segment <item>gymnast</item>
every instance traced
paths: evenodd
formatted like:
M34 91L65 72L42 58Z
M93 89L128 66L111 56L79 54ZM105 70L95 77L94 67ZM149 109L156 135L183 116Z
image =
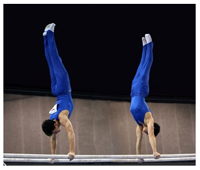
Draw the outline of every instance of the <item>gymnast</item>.
M56 98L57 96L57 101L53 107L49 112L50 116L49 119L44 121L42 125L42 128L44 132L47 136L50 136L50 141L51 153L54 154L56 153L56 134L58 134L61 130L61 129L60 125L64 126L65 130L68 135L69 143L69 151L68 156L69 160L70 160L74 159L75 153L75 137L72 125L69 119L71 115L74 106L73 103L71 93L71 89L69 77L68 73L65 68L59 55L58 52L54 36L54 31L55 25L56 24L52 23L48 25L45 28L43 35L45 54L46 58L49 68L51 80L51 89L52 93ZM52 160L51 161L53 164Z
M154 119L153 118L152 113L147 104L145 101L145 97L147 97L149 93L149 76L151 67L153 60L153 43L150 34L145 34L145 37L142 37L142 42L143 46L142 57L138 68L135 76L132 82L131 93L131 102L130 109L131 113L137 124L136 131L137 140L136 143L136 154L141 154L142 142L142 132L146 133L148 135L150 144L152 148L153 152L154 158L157 159L160 157L160 153L157 152L156 145L156 137L160 131L160 126L156 123L154 123Z

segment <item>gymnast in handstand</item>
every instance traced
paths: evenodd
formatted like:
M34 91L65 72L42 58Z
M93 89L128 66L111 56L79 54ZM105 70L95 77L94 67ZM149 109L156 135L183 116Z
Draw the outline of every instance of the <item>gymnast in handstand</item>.
M49 68L51 80L51 89L52 93L56 98L57 96L57 100L54 106L49 112L49 119L44 121L42 125L42 128L44 132L47 136L50 136L50 141L51 153L54 154L56 153L56 134L58 134L61 130L60 125L64 126L65 131L68 135L69 143L69 150L68 157L71 161L74 158L75 154L75 137L72 125L69 119L71 115L74 106L73 103L71 93L71 89L69 77L68 73L63 64L58 52L54 36L54 31L55 25L56 24L52 23L45 27L45 30L43 34L45 53L46 58Z
M145 101L145 97L147 97L149 93L149 76L151 67L153 60L153 43L150 34L145 34L145 37L142 38L143 47L142 56L140 63L135 76L132 82L131 93L131 101L130 110L137 124L136 131L137 140L136 143L136 154L141 154L142 142L142 132L146 133L149 137L149 141L152 148L154 157L157 159L160 157L160 153L157 152L156 145L156 138L155 138L160 131L160 126L156 123L154 123L154 119L152 115L152 113L147 104Z

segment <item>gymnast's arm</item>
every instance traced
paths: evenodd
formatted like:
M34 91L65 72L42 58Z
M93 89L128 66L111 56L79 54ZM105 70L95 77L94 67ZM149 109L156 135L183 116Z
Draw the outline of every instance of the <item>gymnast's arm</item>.
M51 154L55 154L56 152L56 134L52 134L50 138L50 144L51 150Z
M136 144L136 154L141 154L142 142L142 126L137 125L136 130L136 135L137 139Z
M149 116L147 123L148 132L149 140L150 143L153 151L153 154L157 160L160 156L160 153L157 152L156 145L156 139L154 135L154 120L152 116Z
M63 110L59 115L59 120L61 124L65 127L65 130L68 135L69 143L69 150L70 150L68 154L69 159L72 160L74 158L75 154L75 137L72 125L69 119L68 118L69 111L67 110Z

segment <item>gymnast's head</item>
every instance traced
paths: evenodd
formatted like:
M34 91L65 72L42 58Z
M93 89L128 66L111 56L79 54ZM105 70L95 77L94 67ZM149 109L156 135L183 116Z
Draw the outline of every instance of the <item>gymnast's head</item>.
M160 126L156 123L154 121L154 136L156 137L160 131Z
M60 123L56 120L55 119L53 120L47 119L49 120L45 120L42 124L42 129L44 133L48 136L51 136L52 134L56 134L60 132L61 128L60 130Z
M156 123L154 121L154 136L156 137L160 131L160 126ZM142 131L146 134L148 135L148 130L147 126L143 126L143 127Z

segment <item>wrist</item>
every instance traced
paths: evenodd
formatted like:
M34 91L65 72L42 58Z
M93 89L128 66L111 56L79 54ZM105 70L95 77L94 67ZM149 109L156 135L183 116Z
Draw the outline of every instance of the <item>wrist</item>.
M70 151L69 154L75 155L75 152L74 151Z

